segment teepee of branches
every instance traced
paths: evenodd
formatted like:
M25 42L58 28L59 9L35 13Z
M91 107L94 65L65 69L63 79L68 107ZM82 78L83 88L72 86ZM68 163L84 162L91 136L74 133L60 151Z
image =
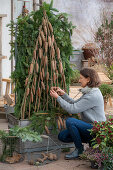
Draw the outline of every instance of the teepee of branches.
M39 29L39 34L37 38L36 45L34 49L32 61L29 68L29 73L27 79L26 77L25 86L25 91L22 103L21 110L21 118L23 119L26 117L30 118L31 113L31 102L33 107L32 109L35 112L43 111L47 111L51 109L52 105L52 108L56 108L58 105L55 99L51 98L49 94L49 91L52 86L58 87L59 86L64 89L66 90L65 76L60 55L60 50L57 46L54 36L53 32L53 28L47 17L45 9L43 13L42 23Z

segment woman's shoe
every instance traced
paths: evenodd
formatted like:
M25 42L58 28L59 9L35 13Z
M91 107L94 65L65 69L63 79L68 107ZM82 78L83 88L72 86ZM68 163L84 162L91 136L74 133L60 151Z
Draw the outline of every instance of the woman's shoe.
M81 148L77 149L77 148L71 153L65 155L65 159L69 160L78 158L80 154L82 154L84 150L82 146Z

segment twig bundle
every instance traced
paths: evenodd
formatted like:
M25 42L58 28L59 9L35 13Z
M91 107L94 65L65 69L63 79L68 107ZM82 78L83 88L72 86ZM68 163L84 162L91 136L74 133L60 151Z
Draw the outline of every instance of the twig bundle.
M53 28L50 22L49 22L45 11L44 10L44 15L42 21L42 25L40 26L38 38L37 39L35 48L34 48L32 61L30 65L29 72L28 76L25 81L25 91L23 100L21 108L21 117L23 120L26 116L27 113L30 119L30 117L31 103L34 110L34 112L43 110L44 111L51 109L49 104L52 103L53 107L57 107L57 105L56 100L55 100L49 96L49 89L53 86L59 86L62 88L66 88L64 71L63 68L61 59L60 54L60 50L57 46L54 36L53 32ZM58 121L59 127L60 130L60 123L63 127L63 123L60 117L59 117ZM47 128L45 126L45 128L47 132Z

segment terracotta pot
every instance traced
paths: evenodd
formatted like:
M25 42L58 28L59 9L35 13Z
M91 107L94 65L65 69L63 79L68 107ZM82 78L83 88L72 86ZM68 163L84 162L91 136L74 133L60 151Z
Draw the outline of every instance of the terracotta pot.
M99 49L97 48L95 44L91 43L87 43L89 44L85 44L82 49L83 51L84 58L87 60L88 59L94 57L99 53Z
M96 53L97 55L98 49L95 49L91 48L93 49L88 48L84 48L81 50L85 51L83 53L84 57L86 60L92 57L95 57Z
M95 161L91 161L91 168L94 169L98 169L98 166Z

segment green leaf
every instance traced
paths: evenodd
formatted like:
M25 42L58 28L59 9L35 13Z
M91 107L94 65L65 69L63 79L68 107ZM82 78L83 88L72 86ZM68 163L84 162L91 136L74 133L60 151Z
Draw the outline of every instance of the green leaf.
M53 6L53 0L51 0L50 5L50 10Z
M106 146L106 143L105 142L101 142L101 145Z
M96 144L92 147L94 148L98 148L99 146L99 144Z

